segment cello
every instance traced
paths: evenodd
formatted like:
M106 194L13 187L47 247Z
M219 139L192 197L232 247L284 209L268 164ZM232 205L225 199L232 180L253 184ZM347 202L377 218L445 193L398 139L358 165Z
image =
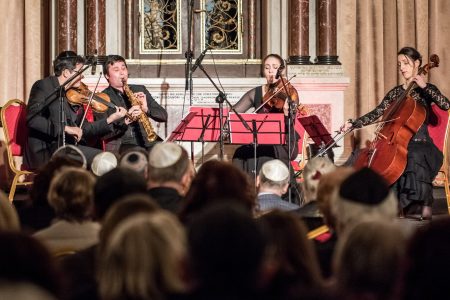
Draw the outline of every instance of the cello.
M410 92L418 86L413 80L395 102L386 110L375 132L375 138L367 148L362 149L354 165L356 169L364 167L370 167L379 174L391 185L398 180L405 170L407 161L407 150L410 140L422 125L426 117L426 108L416 101L410 96ZM439 57L434 54L430 56L430 62L419 69L418 75L426 75L430 69L439 66Z

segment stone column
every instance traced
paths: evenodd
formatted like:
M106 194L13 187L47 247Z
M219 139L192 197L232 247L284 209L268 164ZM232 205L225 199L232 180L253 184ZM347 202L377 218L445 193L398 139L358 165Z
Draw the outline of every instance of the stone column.
M57 10L58 16L58 47L57 52L58 54L63 51L71 50L77 52L77 0L58 0L58 6Z
M256 5L255 0L250 0L248 5L249 17L249 23L248 27L249 37L248 35L249 41L249 45L248 50L249 48L248 58L251 59L255 59L256 57Z
M105 4L105 0L85 0L85 17L86 39L86 55L92 55L96 54L101 55L106 55L106 34L105 30L106 26L106 20L105 13L106 9Z
M289 3L289 64L310 64L309 45L309 0L290 0Z
M134 2L133 0L125 0L125 59L129 59L133 58L134 54L134 42L138 37L135 32L133 21L136 17Z
M338 61L337 50L337 41L336 4L336 0L317 0L317 26L318 32L317 55L317 64L337 65L341 63Z

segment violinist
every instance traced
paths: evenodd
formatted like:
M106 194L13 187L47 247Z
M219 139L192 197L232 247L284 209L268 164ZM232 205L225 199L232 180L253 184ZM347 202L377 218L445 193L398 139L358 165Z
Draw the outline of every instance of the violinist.
M237 112L246 112L251 108L251 112L260 107L257 113L272 113L272 112L285 113L286 134L288 131L288 123L289 103L287 95L280 78L276 78L280 68L285 69L285 63L281 56L274 54L269 54L263 60L263 72L266 82L264 85L255 87L244 94L243 96L234 106ZM291 136L291 153L288 153L289 145L258 145L256 158L257 160L257 174L265 162L274 159L278 159L284 162L288 166L291 160L294 160L298 154L298 141L299 137L293 127L296 109L292 109ZM233 158L233 164L252 175L254 167L254 150L252 145L244 145L236 149ZM293 106L297 105L299 97L297 91L291 84L286 83L290 97L295 104ZM267 103L262 106L261 105L268 99ZM285 72L281 72L282 77ZM287 82L287 78L283 80Z
M402 216L419 208L421 209L421 220L431 219L433 198L432 187L432 181L437 174L443 162L443 154L435 145L430 137L428 130L428 119L431 109L431 105L436 105L443 110L450 110L450 102L448 98L443 95L435 85L426 82L424 76L420 75L418 71L422 64L422 58L419 52L415 49L411 47L404 47L397 53L398 69L403 78L404 82L389 91L378 106L368 113L360 117L353 121L346 122L341 128L342 131L347 131L353 128L359 128L371 124L384 115L392 105L399 101L400 97L410 84L414 83L415 88L411 90L410 94L411 98L425 108L426 112L425 120L411 139L407 146L407 156L406 167L399 179L392 186L399 200L399 214Z
M86 146L85 139L93 137L99 137L112 131L112 123L124 118L127 110L119 108L105 120L91 123L85 121L81 129L79 126L84 113L84 109L82 103L70 103L64 92L64 100L63 107L65 118L65 124L62 131L60 117L61 113L60 108L59 93L53 93L59 87L77 71L81 69L85 63L85 59L72 51L63 51L57 57L54 62L54 76L49 76L34 83L31 90L27 108L28 143L24 153L24 164L30 169L38 169L48 161L55 150L62 145L62 135L64 134L65 144L76 144L86 157L88 164L98 152L102 150ZM81 84L82 74L65 87L66 91L70 89L78 88ZM45 108L44 103L49 103Z

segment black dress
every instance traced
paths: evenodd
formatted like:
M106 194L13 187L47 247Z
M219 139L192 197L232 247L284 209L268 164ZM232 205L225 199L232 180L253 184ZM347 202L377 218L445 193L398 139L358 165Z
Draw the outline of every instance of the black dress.
M287 144L281 145L258 145L256 151L256 172L258 173L264 163L270 160L277 159L282 160L288 167L291 160L294 160L298 154L298 141L299 137L294 128L295 113L293 115L291 125L291 152L289 155L289 148ZM254 156L254 147L251 143L250 145L243 145L236 149L232 161L234 165L245 171L253 177L253 173L255 161ZM261 105L263 96L263 90L261 85L248 91L234 106L235 110L240 113L246 112L249 108L257 108ZM288 132L288 117L285 116L286 132ZM267 112L261 109L257 113L265 113Z
M427 114L424 122L417 132L412 138L408 145L407 164L405 170L399 179L391 186L395 189L401 208L405 208L413 203L430 206L433 202L432 185L432 181L437 174L443 162L443 154L436 146L430 136L428 130L429 119L432 112L431 107L433 103L443 110L450 110L450 102L445 96L441 94L437 87L432 84L428 83L424 89L418 88L412 90L410 94L413 99L425 107ZM377 120L404 91L403 85L394 88L386 94L381 103L372 111L354 121L353 126L357 128L370 124Z

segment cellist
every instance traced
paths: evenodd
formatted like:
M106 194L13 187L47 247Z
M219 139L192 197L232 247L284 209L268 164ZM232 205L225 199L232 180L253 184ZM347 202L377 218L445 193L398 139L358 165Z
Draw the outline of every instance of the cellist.
M422 63L422 58L419 52L415 49L411 47L404 47L398 53L397 61L398 68L404 80L403 84L396 86L387 93L379 105L369 112L353 121L347 121L341 128L342 132L355 128L359 128L373 123L385 113L391 105L395 103L410 84L414 82L417 87L411 91L409 95L418 103L426 108L426 117L423 123L409 142L407 149L407 158L406 167L403 173L397 181L393 183L392 187L396 192L399 202L400 217L420 205L421 209L421 220L429 220L432 216L432 206L433 200L432 185L432 181L437 174L443 162L443 154L436 146L430 136L428 130L428 117L433 103L443 110L450 110L450 102L448 98L443 95L435 85L426 82L424 76L417 74Z

